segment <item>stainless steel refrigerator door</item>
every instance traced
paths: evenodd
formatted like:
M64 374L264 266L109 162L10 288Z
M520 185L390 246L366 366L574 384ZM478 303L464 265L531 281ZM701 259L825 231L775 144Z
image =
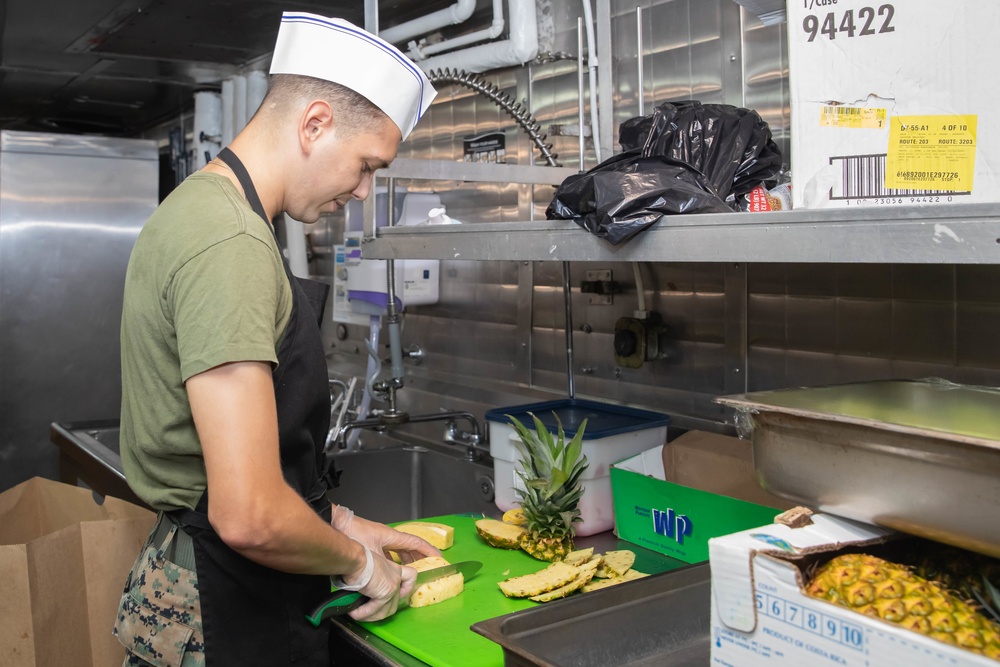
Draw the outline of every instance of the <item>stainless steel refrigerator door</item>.
M49 440L50 422L116 418L120 409L120 359L119 332L124 276L130 252L139 231L158 201L158 151L154 141L0 131L0 491L38 474L56 479L57 449Z

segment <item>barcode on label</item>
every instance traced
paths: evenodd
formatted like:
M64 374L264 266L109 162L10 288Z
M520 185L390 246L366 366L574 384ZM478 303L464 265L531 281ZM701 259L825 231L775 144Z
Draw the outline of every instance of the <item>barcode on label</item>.
M898 189L885 187L886 154L876 154L872 155L830 157L830 164L839 169L839 175L830 191L830 200L843 200L909 196L942 195L954 196L972 194L968 192L958 192L949 190L929 189Z

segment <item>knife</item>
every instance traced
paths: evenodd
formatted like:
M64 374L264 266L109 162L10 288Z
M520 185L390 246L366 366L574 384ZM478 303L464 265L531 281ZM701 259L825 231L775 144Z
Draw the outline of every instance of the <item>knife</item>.
M314 626L318 627L322 621L332 616L346 614L368 602L369 598L359 592L338 590L333 592L329 597L305 617ZM456 573L461 573L466 581L475 575L482 567L482 563L477 561L466 561L418 572L413 590L422 585Z

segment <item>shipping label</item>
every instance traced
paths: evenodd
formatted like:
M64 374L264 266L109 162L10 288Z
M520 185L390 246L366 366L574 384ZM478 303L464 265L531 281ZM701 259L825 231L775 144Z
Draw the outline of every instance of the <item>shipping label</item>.
M975 172L977 115L936 115L932 116L899 116L891 118L885 180L885 187L900 189L931 189L945 191L969 192L973 190L973 181Z
M886 108L864 108L834 105L825 105L820 108L819 126L824 127L859 129L880 129L886 127L887 112Z

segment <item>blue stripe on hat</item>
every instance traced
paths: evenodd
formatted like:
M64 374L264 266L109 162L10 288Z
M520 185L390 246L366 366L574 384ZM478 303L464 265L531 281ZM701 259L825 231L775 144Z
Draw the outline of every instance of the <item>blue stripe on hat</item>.
M418 122L422 116L424 85L423 78L413 63L394 48L388 46L381 40L375 37L369 32L358 29L352 29L342 25L308 15L291 15L282 17L281 23L303 23L312 24L353 35L373 45L390 55L406 68L417 80L420 90L420 96L417 109L417 116L414 125Z

